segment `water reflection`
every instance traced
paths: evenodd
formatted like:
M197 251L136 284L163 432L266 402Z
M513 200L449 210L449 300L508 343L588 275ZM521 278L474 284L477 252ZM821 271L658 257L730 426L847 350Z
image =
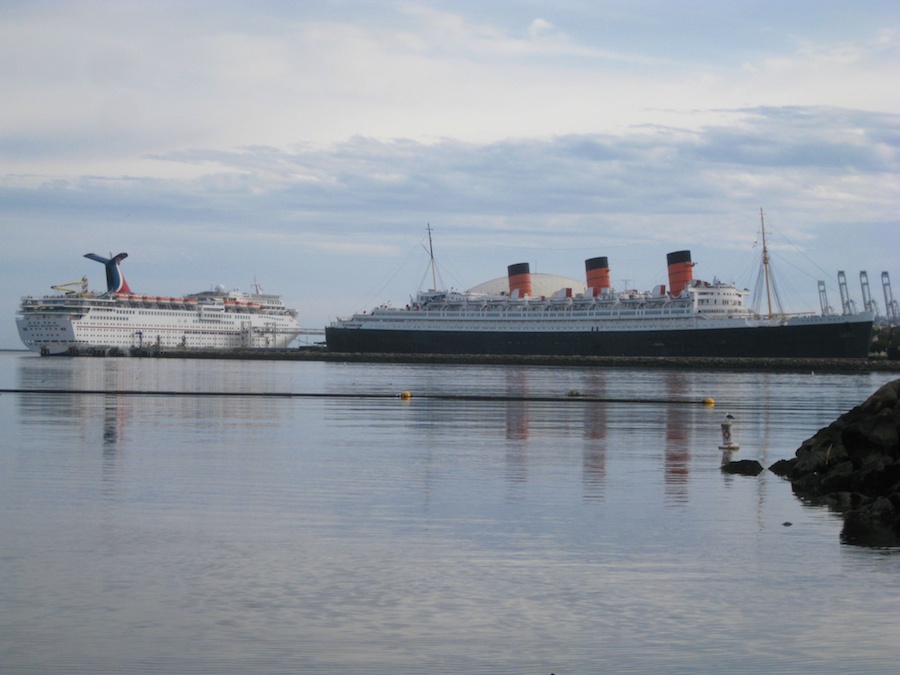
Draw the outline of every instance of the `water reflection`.
M871 522L865 522L852 518L848 518L844 522L840 537L841 542L847 545L886 550L892 549L896 552L900 552L900 537L897 532L889 527L884 527Z
M663 371L652 374L593 369L549 371L525 368L456 369L452 379L443 369L401 368L383 371L402 378L414 372L420 379L414 399L399 406L349 398L329 401L323 421L367 429L367 436L383 428L395 434L398 421L390 411L403 409L404 441L424 449L422 485L431 485L439 473L433 464L444 454L446 442L463 432L502 449L503 475L508 495L524 494L534 472L551 462L562 463L576 439L580 462L580 494L585 501L605 501L611 480L622 480L610 458L628 456L651 467L651 479L661 485L666 505L683 506L691 501L692 473L698 467L715 467L722 455L716 449L723 410L701 407L696 374L688 371ZM131 442L142 442L148 427L187 426L199 441L210 441L238 425L251 432L279 422L280 409L264 396L233 396L242 391L258 394L284 387L271 369L197 362L108 359L30 359L19 359L16 372L18 388L106 391L99 395L29 395L16 397L20 425L45 429L62 437L95 437L106 462L104 472L112 479L121 474L122 454ZM737 434L746 434L737 458L760 458L765 466L774 431L793 417L800 401L809 406L794 384L787 388L765 374L728 384L743 411L737 422ZM499 400L478 401L428 400L429 386L436 391L493 391ZM203 391L212 395L161 396L149 394L160 390ZM767 485L765 474L756 481L758 506L764 502ZM326 387L343 396L351 389L345 381L334 381ZM308 399L296 399L292 404L298 410ZM795 447L778 448L787 456ZM148 395L124 394L144 389ZM735 478L725 475L722 480L729 485ZM633 401L621 399L624 393L635 397ZM576 388L580 396L564 396ZM136 428L139 438L128 438ZM780 410L776 403L787 396ZM552 391L558 398L546 401Z
M505 474L507 482L511 488L527 482L528 474L528 453L529 447L528 440L530 436L528 402L524 400L506 401L505 430L505 437L507 441L505 449ZM506 393L509 398L525 399L529 397L527 372L520 370L507 373Z
M824 510L802 507L786 485L756 479L724 477L718 472L721 409L708 411L699 404L703 374L562 369L333 369L335 380L314 387L303 368L292 382L259 364L102 364L81 364L34 359L20 381L54 380L66 388L112 387L106 395L0 395L0 413L10 437L0 450L0 610L11 645L0 668L15 672L547 672L650 672L718 672L755 666L759 672L889 672L896 659L896 591L900 558L836 545L840 523ZM762 437L785 456L813 430L793 417L764 410L752 402L736 410L741 456L759 456ZM123 391L188 387L230 393L271 391L274 381L287 389L327 390L343 396L301 398L127 395ZM799 385L772 383L770 406L804 399ZM763 377L726 376L733 397L745 400ZM413 400L344 395L359 389L365 392L411 389ZM493 394L474 401L427 396L447 392Z
M370 434L381 428L395 429L395 420L384 410L402 410L417 445L440 457L443 445L462 430L502 443L504 481L511 497L528 485L533 467L565 461L565 453L576 441L580 458L580 489L583 500L605 500L610 474L609 458L612 447L643 461L656 464L667 503L674 505L688 502L694 434L701 429L705 438L716 427L715 415L705 413L697 403L685 403L689 375L675 371L662 374L662 387L655 395L659 402L606 400L613 379L620 389L620 371L587 370L575 395L548 400L543 375L525 368L511 368L493 372L503 378L503 391L498 400L471 401L429 400L426 393L400 405L367 399L330 399L325 411L336 424L368 428ZM107 393L98 394L35 394L17 397L22 425L60 428L60 433L96 437L105 461L104 472L111 480L121 474L121 455L131 442L142 442L149 428L167 428L175 424L190 427L199 441L209 441L238 423L246 431L278 422L280 408L265 396L234 396L220 367L213 375L191 363L146 364L114 359L23 359L18 370L18 387ZM249 393L263 393L270 384L265 375L254 381L253 371L245 371L239 383ZM155 392L202 390L204 395L168 395ZM295 399L292 405L298 408L311 399ZM426 460L421 469L427 474L434 470ZM129 439L133 429L139 429L138 438ZM431 483L426 474L423 484Z
M69 395L36 393L18 398L23 424L62 424L71 430L73 421L80 429L85 422L94 418L98 405L102 410L102 438L104 447L113 448L120 442L131 418L140 413L158 416L163 424L176 420L244 418L246 424L262 426L274 419L270 400L263 396L258 397L234 395L245 389L250 393L269 391L267 378L240 377L241 388L236 391L227 386L229 382L228 369L215 369L219 376L210 377L210 373L193 365L181 368L182 362L175 361L168 364L150 364L175 366L166 369L150 368L151 376L147 377L146 369L134 369L135 360L115 359L45 359L21 359L17 374L17 388L76 392ZM82 395L77 392L96 392Z
M584 500L601 500L605 497L607 469L607 436L608 416L606 403L588 402L584 405L584 417L582 461L582 487ZM592 396L601 399L606 398L606 373L596 372L586 378L585 383Z
M690 471L690 460L689 415L686 406L670 406L666 408L665 421L665 478L666 496L672 503L685 503L688 498L688 483ZM685 375L682 371L670 371L665 373L664 378L666 397L670 401L678 399L686 388Z

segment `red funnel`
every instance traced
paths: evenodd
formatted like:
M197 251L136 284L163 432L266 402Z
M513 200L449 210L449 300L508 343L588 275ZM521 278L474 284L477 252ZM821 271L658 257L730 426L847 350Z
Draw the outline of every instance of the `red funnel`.
M586 282L588 289L589 295L599 295L605 290L611 289L610 274L607 257L596 257L585 261L586 275Z
M667 256L668 272L670 291L672 296L678 296L682 291L693 279L691 256L690 251L686 250L669 253Z
M530 273L530 267L528 263L520 263L508 266L508 275L510 294L511 296L520 298L532 295L532 289Z

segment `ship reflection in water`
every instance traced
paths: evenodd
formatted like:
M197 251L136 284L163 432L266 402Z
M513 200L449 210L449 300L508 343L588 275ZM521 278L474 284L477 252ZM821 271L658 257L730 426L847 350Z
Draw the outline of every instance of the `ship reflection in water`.
M485 438L503 436L505 474L508 485L525 484L529 481L529 458L536 455L546 462L558 448L557 441L561 436L582 438L582 490L586 499L603 499L607 475L608 436L611 430L622 453L659 453L667 498L673 502L686 501L689 486L691 430L698 416L713 418L694 401L684 400L685 374L671 371L661 374L666 390L659 403L643 401L606 401L608 374L599 370L587 373L582 390L569 391L555 401L546 401L544 393L530 389L528 369L503 369L504 389L497 401L462 402L465 424L478 428ZM205 429L206 434L240 420L241 426L261 427L276 422L278 413L272 399L257 391L244 397L220 389L227 383L206 378L165 380L165 395L155 395L152 389L135 388L134 372L119 367L130 362L119 359L74 359L54 371L52 381L46 382L46 368L21 369L18 386L22 388L93 393L64 395L52 393L23 396L19 401L23 424L49 426L100 438L109 476L117 475L118 452L131 427L143 428L149 419L164 418L163 425L201 420L216 420ZM414 409L425 427L442 418L458 430L459 418L442 401L439 412L427 404ZM641 449L618 439L622 432L631 440L636 429L641 429ZM279 400L287 392L271 392ZM368 404L364 402L357 412L366 412ZM28 365L43 366L45 362L30 361ZM610 407L617 409L610 422Z
M586 499L603 499L607 475L608 435L611 431L622 452L645 454L657 451L661 460L666 498L673 503L687 501L690 474L692 431L697 425L698 418L719 421L710 408L704 409L695 401L685 399L685 374L675 371L661 373L665 387L665 394L658 402L638 401L606 401L606 372L592 372L585 377L584 391L568 391L566 399L551 403L533 399L537 396L528 390L528 371L514 370L507 374L505 395L511 400L504 401L506 450L505 454L506 476L510 483L526 483L528 478L529 455L551 453L562 429L565 435L576 434L580 428L583 441L582 456L582 490ZM618 441L619 434L624 430L631 439L631 428L641 428L645 446L635 449L633 440ZM611 422L611 408L615 408Z
M900 555L840 545L841 520L823 509L802 505L786 484L767 472L753 478L721 474L720 425L725 411L735 414L741 457L771 464L883 384L885 377L572 368L47 358L0 355L3 386L71 393L4 393L0 398L4 443L0 448L0 616L9 617L0 633L4 672L284 672L397 673L440 672L597 672L717 672L746 669L749 658L758 672L889 672L896 664L896 590ZM717 398L715 409L700 404L707 395Z

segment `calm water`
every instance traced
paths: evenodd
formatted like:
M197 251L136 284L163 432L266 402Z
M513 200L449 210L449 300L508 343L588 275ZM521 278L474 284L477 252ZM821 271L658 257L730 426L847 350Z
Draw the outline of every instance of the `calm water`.
M766 471L758 479L720 474L719 425L726 411L737 416L738 457L770 463L793 455L800 442L869 395L892 375L805 375L542 368L46 358L0 353L0 387L185 393L189 396L126 394L0 394L0 671L7 673L585 673L612 672L896 672L900 658L900 551L841 545L841 521L826 510L801 505L787 484ZM565 396L570 389L610 401L599 404ZM303 397L258 396L265 393L323 394ZM715 409L697 404L707 395L717 399Z

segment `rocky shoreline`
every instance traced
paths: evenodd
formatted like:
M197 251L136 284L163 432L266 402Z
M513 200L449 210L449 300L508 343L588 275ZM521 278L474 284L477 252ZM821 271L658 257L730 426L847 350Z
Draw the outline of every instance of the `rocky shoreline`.
M900 546L900 378L883 386L866 400L802 443L794 458L777 462L768 468L772 472L789 480L796 495L814 504L827 506L845 517L841 539L846 543L874 546Z

